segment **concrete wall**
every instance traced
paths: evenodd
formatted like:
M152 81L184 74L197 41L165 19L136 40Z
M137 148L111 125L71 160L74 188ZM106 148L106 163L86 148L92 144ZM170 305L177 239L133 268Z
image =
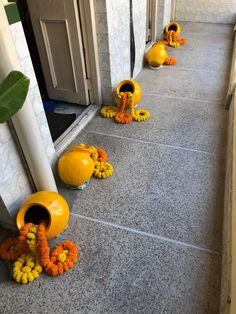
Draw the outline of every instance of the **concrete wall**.
M170 22L171 10L171 0L159 0L158 2L158 6L157 29L157 40L163 39L163 32L166 25Z
M236 21L236 0L197 0L199 1L193 0L177 0L176 11L176 20L179 21L203 22L220 23L230 23L234 24Z
M125 79L130 79L130 20L129 1L125 0L115 1L117 0L96 0L96 13L99 56L102 83L103 99L103 103L109 103L113 101L112 94L113 90L119 82ZM134 31L136 51L136 55L134 73L134 77L140 72L143 66L143 60L145 48L146 32L146 0L133 0L133 11Z

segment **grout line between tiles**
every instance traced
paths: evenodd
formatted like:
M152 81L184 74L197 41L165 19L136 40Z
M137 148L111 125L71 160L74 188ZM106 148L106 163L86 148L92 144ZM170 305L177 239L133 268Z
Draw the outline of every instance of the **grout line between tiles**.
M71 212L70 215L86 220L105 225L116 228L117 229L124 230L133 233L164 241L176 244L201 251L204 252L216 255L220 255L221 254L217 251L212 250L204 248L190 244L186 243L181 241L175 240L161 236L160 236L142 231L141 231L127 227L108 222L103 220L97 219L74 213Z
M177 100L181 100L193 102L210 103L212 103L216 105L222 105L222 109L226 110L225 109L223 106L223 102L219 100L205 100L193 98L188 98L176 96L164 95L159 94L152 92L145 92L144 91L143 96L153 96L165 98L169 98Z
M86 130L89 132L87 133L92 133L100 135L112 137L120 139L124 139L138 142L147 144L151 144L153 145L166 147L171 148L178 150L182 150L192 152L200 153L212 156L216 156L216 154L207 152L205 151L198 150L176 146L154 142L143 140L127 137L118 135L110 134L105 133L91 130Z

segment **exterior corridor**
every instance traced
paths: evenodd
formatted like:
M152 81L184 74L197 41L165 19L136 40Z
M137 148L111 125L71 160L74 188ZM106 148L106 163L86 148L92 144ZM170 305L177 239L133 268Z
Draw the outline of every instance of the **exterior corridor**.
M188 314L215 314L219 313L221 269L221 247L225 165L227 137L227 112L224 108L224 101L226 93L231 60L233 27L231 25L192 23L181 23L182 29L181 35L187 39L187 44L176 49L168 48L168 56L177 58L177 65L170 67L165 66L155 71L145 67L136 79L142 86L143 96L139 106L148 109L151 113L151 118L147 122L124 125L116 124L113 119L105 119L97 115L79 135L73 143L86 143L104 148L107 152L109 161L114 167L113 177L105 180L92 179L89 187L81 191L69 190L60 185L60 192L69 202L71 209L70 227L53 242L57 243L59 239L72 239L79 247L79 260L76 266L61 277L50 277L44 274L30 285L19 285L8 281L1 285L0 301L3 313L103 313Z

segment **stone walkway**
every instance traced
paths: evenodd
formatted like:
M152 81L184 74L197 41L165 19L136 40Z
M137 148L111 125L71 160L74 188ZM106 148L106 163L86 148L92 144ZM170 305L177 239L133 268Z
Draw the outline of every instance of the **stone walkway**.
M226 25L191 23L182 23L182 34L188 41L186 45L176 49L168 48L169 56L177 58L178 65L155 71L145 68L136 79L143 87L143 97L139 107L150 109L152 117L147 122L124 125L115 124L113 120L103 119L98 115L73 142L100 146L105 149L115 170L113 176L106 180L92 179L90 186L81 192L60 188L60 192L66 197L71 207L70 227L54 242L68 238L74 240L80 248L79 262L73 269L62 277L54 278L43 275L31 285L21 286L8 282L1 284L0 302L2 305L0 313L62 313L101 314L105 313L184 314L217 314L219 310L221 258L221 243L224 179L224 168L227 128L227 113L224 109L223 103L227 87L232 45L232 26Z

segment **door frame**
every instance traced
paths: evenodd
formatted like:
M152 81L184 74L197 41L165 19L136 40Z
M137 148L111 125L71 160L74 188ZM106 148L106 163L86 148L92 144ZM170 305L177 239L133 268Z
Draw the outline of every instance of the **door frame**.
M147 43L145 51L149 50L149 49L157 39L157 29L158 23L157 19L158 15L158 0L150 0L151 15L150 36L150 41Z
M175 19L176 12L176 8L177 0L172 0L171 3L171 21L174 21Z
M93 91L91 93L89 92L91 104L100 105L102 102L102 90L100 74L99 61L98 49L97 34L96 24L95 7L95 0L77 0L78 4L80 23L81 21L81 31L83 40L84 52L85 59L84 62L86 66L86 70L88 89Z

